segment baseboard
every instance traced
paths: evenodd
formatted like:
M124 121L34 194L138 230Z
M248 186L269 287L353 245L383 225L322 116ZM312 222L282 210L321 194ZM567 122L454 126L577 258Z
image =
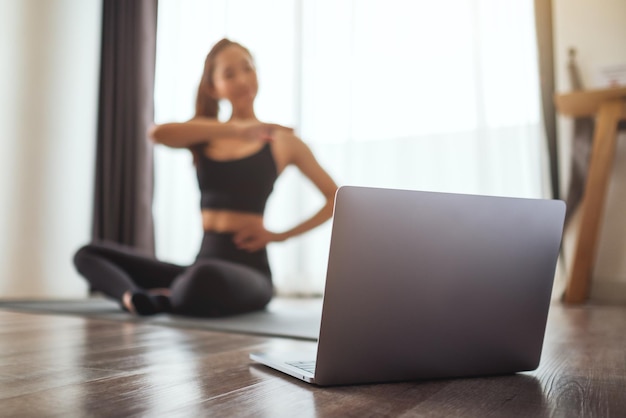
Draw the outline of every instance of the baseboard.
M591 288L590 300L594 302L626 304L626 282L605 281L594 279Z

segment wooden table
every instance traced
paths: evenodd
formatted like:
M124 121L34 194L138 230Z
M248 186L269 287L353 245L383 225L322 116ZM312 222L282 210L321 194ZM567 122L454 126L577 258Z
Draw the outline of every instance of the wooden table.
M555 100L557 110L563 115L573 117L585 117L596 116L596 122L588 173L581 208L581 222L576 244L573 262L564 297L564 302L576 304L585 302L588 298L591 278L595 262L600 228L603 215L604 204L614 158L618 125L620 121L626 120L626 88L610 88L612 89L592 90L556 95Z
M533 372L508 376L322 388L315 387L250 362L247 357L250 351L298 346L301 341L165 327L143 323L125 323L79 317L26 314L0 310L0 417L84 417L89 416L196 417L205 416L228 417L248 416L261 417L488 417L620 417L626 415L626 307L570 306L556 304L551 307L542 359L539 369Z

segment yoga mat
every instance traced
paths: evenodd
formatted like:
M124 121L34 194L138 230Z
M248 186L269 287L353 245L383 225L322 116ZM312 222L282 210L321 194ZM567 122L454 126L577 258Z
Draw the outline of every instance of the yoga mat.
M146 323L150 324L184 328L202 329L218 331L312 340L317 340L319 333L322 303L321 299L295 299L277 298L272 301L264 311L222 318L195 318L164 314L145 317L135 316L121 310L118 304L105 298L89 298L73 300L30 300L0 301L0 309L13 310L37 314L49 314L74 315L109 320Z

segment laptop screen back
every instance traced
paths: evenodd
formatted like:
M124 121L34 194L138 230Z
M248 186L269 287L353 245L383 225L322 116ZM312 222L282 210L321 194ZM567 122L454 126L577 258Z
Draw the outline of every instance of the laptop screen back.
M354 187L342 187L337 194L315 377L318 384L334 384L500 374L535 369L539 362L556 263L560 246L564 213L563 201L509 198Z

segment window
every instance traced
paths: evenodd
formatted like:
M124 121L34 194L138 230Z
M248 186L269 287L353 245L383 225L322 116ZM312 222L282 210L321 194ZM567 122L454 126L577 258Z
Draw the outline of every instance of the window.
M240 42L250 48L257 62L260 85L257 107L258 118L294 127L339 184L360 185L530 197L542 196L542 137L533 10L531 0L504 3L493 0L444 0L436 2L417 0L378 0L254 1L160 0L155 103L157 122L187 119L192 116L195 95L205 55L213 44L224 36ZM157 225L157 252L160 257L183 263L193 261L201 236L197 189L189 152L159 147L156 154L155 218ZM283 244L269 246L276 285L283 292L322 292L331 225L327 225ZM291 226L314 212L321 201L307 181L291 169L278 182L267 208L267 226L279 230ZM229 117L227 108L221 118Z

